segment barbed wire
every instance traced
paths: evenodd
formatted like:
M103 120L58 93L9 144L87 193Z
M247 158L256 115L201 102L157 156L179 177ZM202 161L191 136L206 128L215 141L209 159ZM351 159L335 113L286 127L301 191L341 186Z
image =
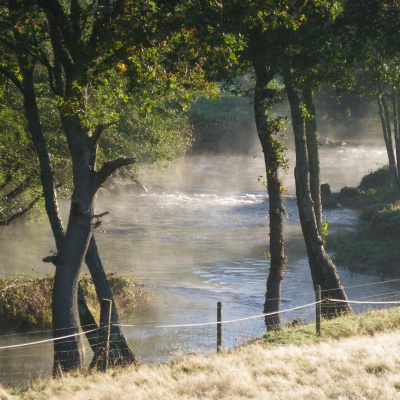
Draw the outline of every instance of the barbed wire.
M369 304L373 305L386 304L400 304L400 301L369 301L351 300L347 300L333 299L331 298L327 300L331 302L338 302L352 304Z
M124 324L113 324L114 326L127 327L141 327L164 328L172 328L189 327L204 326L220 324L226 324L239 322L253 319L257 319L270 316L274 316L278 314L281 314L309 307L317 304L322 302L322 300L318 302L315 302L300 306L291 308L291 309L282 310L274 312L261 314L254 316L243 318L231 320L221 321L220 322L216 321L204 323L189 324L169 325L146 325Z
M32 342L15 345L0 346L0 350L15 348L30 346L40 344L47 343L70 338L78 336L81 336L92 332L97 331L101 328L97 328L92 330L83 332L79 332L72 334L59 337L52 338L46 339L39 341Z

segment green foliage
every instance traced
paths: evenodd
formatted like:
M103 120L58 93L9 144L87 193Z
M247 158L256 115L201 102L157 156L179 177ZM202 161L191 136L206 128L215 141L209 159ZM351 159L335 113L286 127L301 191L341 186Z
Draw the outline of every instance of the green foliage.
M373 204L369 206L368 206L363 210L361 211L360 215L360 219L364 221L371 221L377 214L382 212L383 211L388 210L391 208L391 204L387 203L379 203L377 204Z
M320 228L320 234L324 236L328 236L329 235L328 230L329 221L325 218L324 217Z
M390 207L377 210L373 216L370 220L372 226L374 231L378 235L388 235L392 237L400 237L400 204L396 203L391 205Z
M392 183L390 174L389 167L386 165L364 176L361 181L358 187L361 191L365 191L371 189L376 189L386 187L390 187Z
M203 98L198 99L196 103L192 105L189 114L190 123L193 127L194 142L193 147L193 152L242 152L247 153L251 148L252 143L249 139L249 132L255 131L254 118L254 113L248 99L244 97L237 97L224 93L219 100L213 101Z
M164 166L168 162L184 155L192 143L192 130L189 124L188 115L178 109L170 108L167 103L164 108L158 107L153 109L151 113L141 112L137 104L128 101L120 110L120 118L117 123L111 126L108 133L102 141L99 154L99 162L109 160L122 155L128 156L133 155L137 161L135 165L119 171L122 177L136 179L138 169Z
M388 166L384 166L374 171L371 172L362 178L360 185L356 188L343 188L337 197L337 201L351 208L362 208L366 215L367 216L369 212L373 212L373 207L379 207L380 204L385 204L391 202L395 202L398 198L398 194L396 189L393 184ZM372 206L371 210L368 209Z
M334 251L335 262L340 265L345 265L352 271L356 273L367 274L372 274L396 277L400 276L400 271L398 262L400 255L400 250L395 241L396 236L392 236L389 232L379 235L372 229L370 224L363 223L359 223L356 228L356 232L351 232L345 231L331 236L327 242L328 246Z
M29 137L26 131L26 124L22 110L22 100L16 91L9 87L0 85L0 197L0 223L5 221L12 215L21 211L31 200L41 194L38 179L38 162L32 145Z
M211 97L217 93L215 83L205 79L204 62L211 47L195 34L195 30L186 25L185 6L179 3L165 4L153 1L129 0L120 8L115 1L111 8L85 2L56 2L57 15L48 16L55 10L44 2L29 3L23 0L0 5L0 20L3 27L0 49L1 91L12 86L12 102L9 94L0 93L1 106L9 99L8 106L0 109L1 124L5 125L1 139L8 147L14 148L18 158L24 161L20 181L13 173L13 182L0 193L0 213L7 217L16 213L34 198L41 197L37 161L29 139L23 143L18 143L19 137L28 138L22 98L27 71L33 71L35 98L29 102L35 102L39 109L40 121L33 121L42 127L51 161L55 184L63 196L70 196L72 188L72 166L70 153L60 117L74 119L81 133L90 138L99 126L109 126L99 142L97 170L103 162L123 157L136 159L136 164L122 172L122 176L136 179L138 168L162 165L184 154L191 143L191 131L187 116L183 112L199 92ZM31 176L35 176L35 186L31 183L16 202L10 203L6 193ZM0 187L15 164L4 151L0 157ZM27 164L28 157L17 153L26 153L26 148L30 149L35 165ZM49 20L57 27L59 36L53 38ZM78 74L69 75L78 63L80 65ZM67 39L61 37L67 31L76 32ZM115 6L114 13L109 11Z
M23 276L16 276L9 278L0 278L0 320L2 327L6 326L10 329L22 330L35 329L51 329L51 298L53 283L53 277L35 278L30 278ZM108 274L107 277L117 305L121 310L121 314L126 317L131 316L137 309L145 304L149 298L149 294L142 286L137 284L132 278L119 276L114 274ZM99 317L99 306L95 292L94 286L91 278L84 276L80 280L89 308L94 316Z
M398 196L396 191L392 184L389 168L385 166L366 175L362 179L355 196L347 200L346 205L361 209L359 222L355 231L345 231L331 235L328 244L334 251L336 263L347 265L349 269L358 273L370 273L387 276L400 276L400 268L398 262L400 255L400 248L395 243L400 237L400 205L397 200Z

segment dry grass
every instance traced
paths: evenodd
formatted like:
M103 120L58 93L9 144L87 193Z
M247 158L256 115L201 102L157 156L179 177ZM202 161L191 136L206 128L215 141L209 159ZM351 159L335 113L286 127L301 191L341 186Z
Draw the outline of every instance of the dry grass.
M0 324L2 329L6 327L12 330L21 331L32 329L51 329L52 318L51 317L51 300L53 284L53 276L37 278L32 278L25 276L15 276L10 278L0 278ZM114 299L120 311L120 317L125 318L130 317L136 309L144 306L149 299L149 292L139 285L130 277L125 277L114 274L108 274L107 278L114 296ZM80 282L89 308L96 319L99 320L99 309L100 309L92 279L86 275L81 277Z
M242 347L231 353L208 356L193 356L185 357L173 363L152 367L143 366L137 369L116 370L108 373L65 377L59 380L39 382L27 391L12 395L7 395L0 392L0 399L51 400L100 400L129 399L142 400L225 399L229 400L244 399L276 400L307 399L314 400L335 399L339 400L352 399L391 400L400 399L400 330L373 336L360 336L339 340L327 339L323 342L298 346L290 345L278 347L269 347L261 342Z

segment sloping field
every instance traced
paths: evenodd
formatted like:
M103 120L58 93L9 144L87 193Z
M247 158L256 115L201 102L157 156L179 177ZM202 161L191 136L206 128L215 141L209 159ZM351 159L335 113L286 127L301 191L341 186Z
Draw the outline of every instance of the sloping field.
M142 366L136 370L128 369L108 373L64 378L59 380L36 383L28 392L9 394L5 392L0 393L0 399L66 399L99 400L130 399L134 400L215 399L265 399L285 400L312 399L318 400L329 399L364 399L389 400L400 399L400 330L371 336L359 336L338 340L327 340L311 345L272 347L268 348L260 343L245 346L231 353L208 356L189 356L170 364L153 367Z

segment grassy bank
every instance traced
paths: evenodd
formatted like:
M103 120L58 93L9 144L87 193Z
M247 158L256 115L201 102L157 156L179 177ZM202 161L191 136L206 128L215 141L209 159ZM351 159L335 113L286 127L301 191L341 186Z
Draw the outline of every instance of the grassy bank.
M0 327L7 327L8 329L20 331L31 329L51 329L51 301L53 281L53 276L37 278L32 278L24 276L16 276L8 278L0 278ZM115 301L122 317L129 317L137 308L146 303L149 295L142 286L137 284L132 278L120 276L115 274L108 274L107 278L114 296ZM98 320L99 314L99 307L92 279L87 276L83 276L80 281L88 306L95 318Z
M154 367L145 366L110 371L106 374L73 374L62 379L36 382L30 389L24 391L0 390L0 398L10 400L22 399L27 400L83 399L88 400L124 399L147 400L166 399L170 400L205 399L254 399L258 400L275 399L313 399L317 400L332 399L369 399L377 400L400 399L400 309L370 311L366 314L345 316L323 323L323 335L320 339L315 336L315 326L308 325L286 328L263 340L239 348L231 352L208 356L194 355Z
M400 237L400 203L395 189L392 184L388 168L384 167L365 176L357 188L350 189L346 188L340 193L333 196L334 200L347 207L359 209L359 221L354 231L348 231L336 232L328 237L327 244L334 251L335 262L349 267L353 272L379 275L383 277L400 277L400 246L396 245Z

